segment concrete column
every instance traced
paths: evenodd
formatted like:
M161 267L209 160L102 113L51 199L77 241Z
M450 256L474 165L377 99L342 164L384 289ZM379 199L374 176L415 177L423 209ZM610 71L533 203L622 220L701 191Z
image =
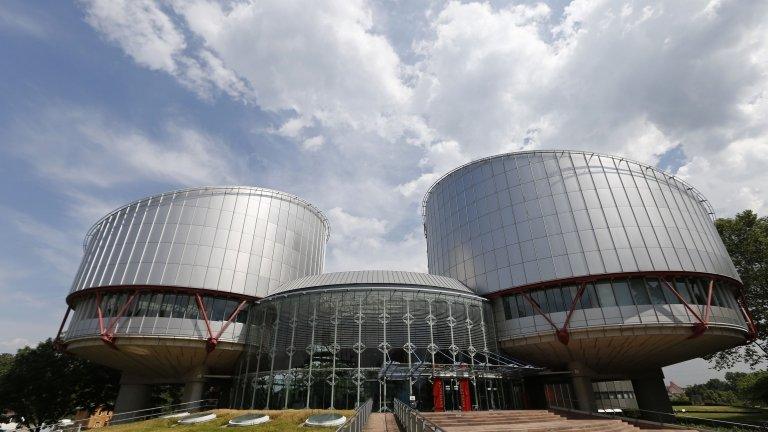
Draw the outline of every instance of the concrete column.
M673 413L672 405L669 399L666 387L664 383L664 376L661 369L657 369L632 378L632 384L638 406L642 410L653 411L663 413ZM659 415L659 421L669 420L669 416Z
M574 396L576 400L576 404L575 408L584 411L593 412L596 408L595 397L592 384L592 378L594 375L591 370L578 363L568 364L572 374L572 384L574 391Z
M139 410L141 409L150 408L151 398L151 385L147 384L137 377L131 376L124 373L121 378L120 382L120 386L115 404L115 413L120 413Z
M203 393L205 389L205 381L195 380L197 381L189 381L185 383L182 396L182 402L190 402L200 400L203 398Z
M189 375L185 383L182 395L182 402L190 402L200 400L202 399L205 388L205 368L200 368Z

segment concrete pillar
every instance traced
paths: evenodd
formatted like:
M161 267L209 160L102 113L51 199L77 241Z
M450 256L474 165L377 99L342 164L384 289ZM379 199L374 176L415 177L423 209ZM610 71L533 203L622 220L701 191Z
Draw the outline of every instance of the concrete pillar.
M205 389L205 381L189 381L185 383L182 396L182 402L188 402L200 400L203 398L203 393Z
M592 378L594 375L591 370L578 363L573 363L569 365L572 376L572 384L574 391L574 396L576 400L576 404L575 408L583 411L587 411L591 412L596 410L596 406L595 397L592 384Z
M115 404L115 413L120 413L150 408L152 387L141 380L140 378L124 374L121 376L120 385Z
M197 401L203 399L203 395L206 385L204 376L205 372L205 368L200 368L188 376L188 377L185 383L182 395L182 402L188 402Z
M661 413L673 413L672 405L669 399L666 387L664 383L664 376L661 369L657 369L632 378L632 384L638 406L642 410L654 411ZM669 421L669 417L660 413L658 421Z

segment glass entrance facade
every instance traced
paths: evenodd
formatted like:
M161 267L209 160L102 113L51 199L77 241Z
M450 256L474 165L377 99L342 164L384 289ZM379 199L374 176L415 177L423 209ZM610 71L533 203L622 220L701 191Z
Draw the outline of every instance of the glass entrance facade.
M442 398L449 407L459 404L462 395L455 392L468 391L472 406L499 407L508 405L501 380L516 370L500 359L496 349L488 301L475 295L455 280L435 276L404 272L350 272L308 277L286 291L274 294L254 305L249 318L248 351L240 361L235 398L236 406L244 408L353 408L371 397L377 409L389 408L394 398L415 403L425 409L432 409L436 398Z

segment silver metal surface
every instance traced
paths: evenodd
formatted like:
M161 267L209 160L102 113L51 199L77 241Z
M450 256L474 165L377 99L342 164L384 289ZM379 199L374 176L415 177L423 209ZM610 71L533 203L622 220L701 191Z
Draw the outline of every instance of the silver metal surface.
M430 273L451 277L459 280L479 294L488 294L515 287L588 275L654 271L683 271L721 275L739 281L739 277L713 224L711 207L697 190L686 183L655 168L622 158L578 151L532 151L500 155L473 162L448 173L434 184L425 196L423 210Z
M95 224L86 236L85 255L70 292L96 287L142 285L174 286L197 288L262 297L281 283L308 275L322 272L325 245L329 234L328 222L319 210L295 196L266 189L250 187L210 187L181 190L144 198L115 210Z

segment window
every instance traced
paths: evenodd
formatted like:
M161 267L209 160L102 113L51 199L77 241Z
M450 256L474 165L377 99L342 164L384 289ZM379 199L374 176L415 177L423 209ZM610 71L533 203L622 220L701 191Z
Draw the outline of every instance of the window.
M647 278L646 282L648 290L652 304L661 305L666 303L662 289L659 280L655 278Z
M634 305L633 298L626 280L613 280L613 287L616 301L619 306L630 306Z
M604 307L616 306L616 301L612 289L610 281L601 281L596 283L596 290L601 306Z
M595 285L591 284L587 284L583 293L581 299L582 308L586 309L593 308L599 308L600 306L597 295L595 291Z
M630 288L632 296L636 305L647 305L651 303L645 284L644 280L641 278L630 278Z

